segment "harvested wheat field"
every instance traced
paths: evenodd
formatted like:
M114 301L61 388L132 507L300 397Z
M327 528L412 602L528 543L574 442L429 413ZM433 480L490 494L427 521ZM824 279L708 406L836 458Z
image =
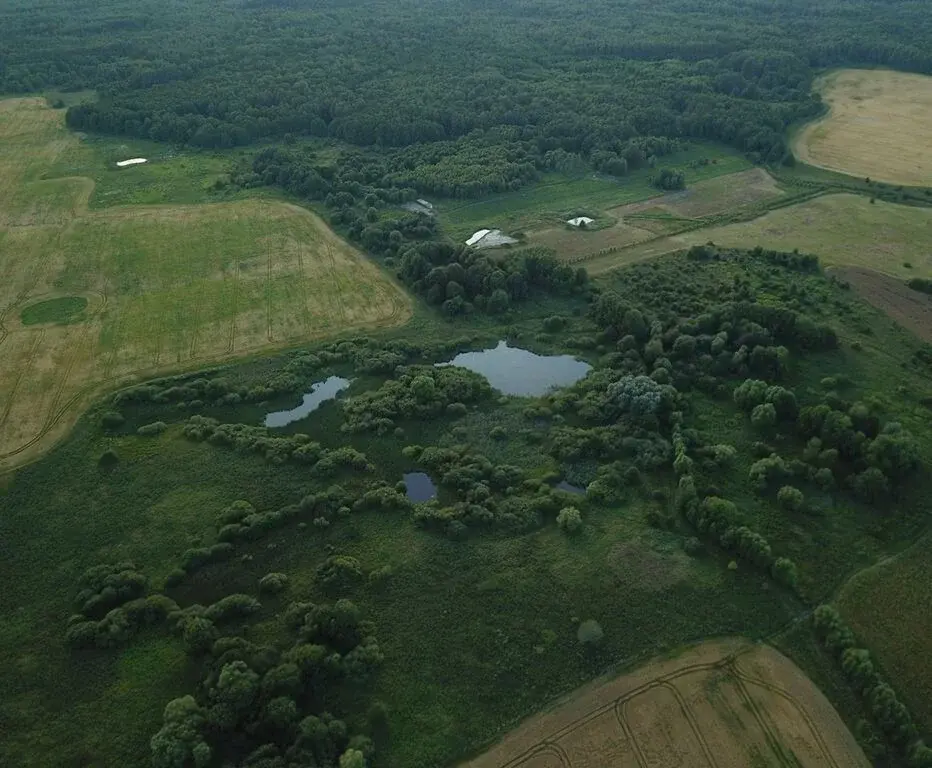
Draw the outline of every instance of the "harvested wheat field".
M793 663L772 648L737 638L701 644L674 658L655 660L627 675L592 684L523 723L491 749L462 768L731 768L758 766L865 768L870 765L854 738L825 697Z
M794 139L793 149L799 159L814 166L895 184L926 186L932 185L932 77L895 71L846 69L831 73L815 83L829 107L829 114L803 128Z
M253 200L197 205L125 206L92 211L87 208L95 184L88 178L43 178L45 172L63 152L80 151L79 140L63 128L63 112L51 110L39 99L0 100L0 353L6 363L0 369L0 470L17 465L46 449L69 428L84 405L99 391L151 375L232 359L354 329L400 324L411 315L407 295L307 209L275 201ZM74 311L61 313L56 307L71 307Z
M926 294L912 289L903 281L868 269L852 267L831 269L831 274L849 283L860 296L874 307L884 312L902 326L911 331L924 341L932 343L932 297Z

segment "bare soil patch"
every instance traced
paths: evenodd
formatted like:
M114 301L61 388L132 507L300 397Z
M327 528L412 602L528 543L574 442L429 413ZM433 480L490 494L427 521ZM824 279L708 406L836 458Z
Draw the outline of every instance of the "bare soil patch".
M831 270L831 274L849 283L860 296L874 307L886 313L898 323L914 333L925 342L932 342L932 298L928 295L910 288L901 280L869 269L857 267L839 267Z
M846 69L831 73L817 81L816 86L829 106L828 114L803 128L795 138L792 148L799 159L811 165L852 175L870 177L887 183L926 186L932 184L932 77L895 71Z
M854 738L824 696L793 663L769 646L755 645L743 639L726 639L698 645L675 657L655 660L626 675L595 682L529 719L484 754L465 764L462 768L641 768L745 768L752 765L792 765L804 768L866 768L870 765Z

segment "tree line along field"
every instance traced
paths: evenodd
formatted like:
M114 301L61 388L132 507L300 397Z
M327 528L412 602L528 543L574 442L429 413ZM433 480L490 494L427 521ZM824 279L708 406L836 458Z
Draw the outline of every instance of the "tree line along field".
M905 552L858 574L846 585L837 598L838 608L856 633L873 651L916 715L927 729L932 726L932 669L929 664L930 617L932 613L932 598L928 589L930 581L930 566L928 554L929 538L927 534Z
M410 302L396 286L308 210L273 200L249 199L213 204L112 205L92 210L94 180L83 176L48 178L49 170L61 164L99 168L101 163L62 126L63 112L51 110L39 99L0 100L0 308L0 342L5 363L0 379L0 466L12 466L40 453L62 435L94 394L136 377L207 364L352 329L398 324L410 317ZM44 323L32 307L52 301L85 303L84 310L59 322L53 312ZM151 195L171 198L172 185ZM137 169L127 167L119 171L129 180ZM113 170L107 169L108 186L114 188Z
M204 754L242 766L267 740L279 766L286 750L311 750L332 766L342 751L361 751L371 766L444 765L475 756L519 721L615 664L627 667L705 637L772 638L789 624L809 630L808 613L855 572L901 550L926 524L927 475L913 464L932 458L924 401L930 393L920 345L800 257L720 251L712 258L667 257L627 268L563 295L545 295L470 326L426 312L407 327L331 342L317 342L277 357L146 383L98 402L54 452L9 476L0 495L0 529L11 579L0 608L1 760L12 765L170 765L165 754ZM578 355L594 366L589 376L571 387L539 398L503 397L464 369L431 366L462 350L488 348L502 338L537 352ZM353 380L339 399L280 431L261 428L265 413L293 407L312 384L333 375ZM780 751L798 747L799 711L774 691L762 693ZM436 503L412 503L398 485L403 472L428 471L440 487ZM702 683L687 690L690 712L731 708ZM634 709L646 729L669 702L650 701ZM702 738L735 741L710 717ZM838 727L828 713L808 710L826 733ZM320 623L329 616L351 634L338 637ZM790 305L809 318L789 331ZM752 357L741 354L749 332L758 342ZM885 478L889 492L879 500L871 483ZM692 323L726 323L713 336ZM826 747L842 766L849 747ZM873 436L861 443L846 417ZM586 492L571 493L556 487L562 478ZM832 430L816 425L831 412Z

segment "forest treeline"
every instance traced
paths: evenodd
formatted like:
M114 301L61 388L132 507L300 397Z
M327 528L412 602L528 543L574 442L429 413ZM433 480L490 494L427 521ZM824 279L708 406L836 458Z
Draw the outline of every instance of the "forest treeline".
M816 113L821 105L809 94L813 69L841 65L879 65L932 73L932 22L920 4L903 0L813 3L786 0L773 7L730 1L685 0L573 3L540 0L532 5L509 0L493 4L472 0L385 4L331 0L313 4L297 0L228 0L219 4L197 0L154 7L140 0L106 0L75 13L70 5L54 1L39 8L17 1L0 10L0 91L25 93L51 89L96 89L99 100L70 108L67 121L74 128L205 147L227 147L300 136L324 137L360 146L403 147L440 143L432 161L393 155L393 172L405 185L438 175L454 185L463 168L476 164L476 153L507 167L506 178L520 180L550 152L561 151L619 169L626 141L648 136L719 140L740 148L756 160L778 162L786 155L784 132L790 122ZM514 143L529 143L532 160L515 159ZM455 160L465 152L471 163Z

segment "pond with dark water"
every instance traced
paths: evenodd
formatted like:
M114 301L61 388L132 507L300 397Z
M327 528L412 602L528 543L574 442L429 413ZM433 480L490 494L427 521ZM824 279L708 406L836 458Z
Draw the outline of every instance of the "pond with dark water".
M495 348L476 352L467 352L459 354L450 361L439 365L453 365L463 367L485 376L492 386L507 395L526 396L541 396L553 389L571 385L583 378L591 368L589 364L569 355L539 355L521 348L511 347L503 340Z
M437 488L430 476L422 472L412 472L403 474L403 480L406 487L406 495L411 501L418 502L424 502L436 498L437 494Z
M586 494L586 489L582 487L574 485L562 479L555 487L560 490L576 494Z
M319 408L323 403L336 398L339 393L349 387L351 381L337 376L331 376L325 380L312 385L311 391L303 395L303 399L301 404L292 409L272 412L265 416L264 423L265 427L283 427L308 415Z

